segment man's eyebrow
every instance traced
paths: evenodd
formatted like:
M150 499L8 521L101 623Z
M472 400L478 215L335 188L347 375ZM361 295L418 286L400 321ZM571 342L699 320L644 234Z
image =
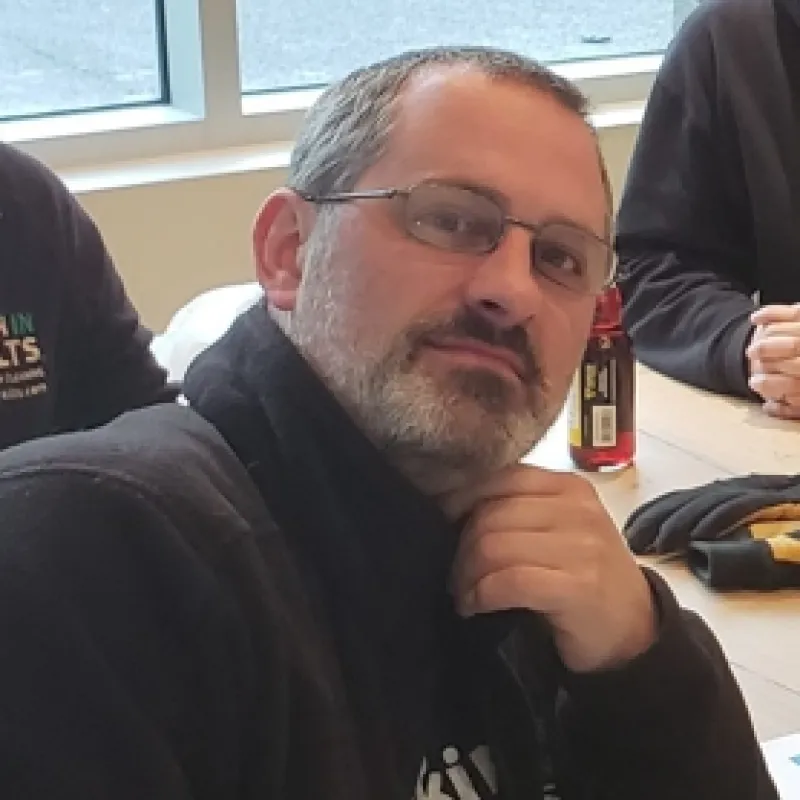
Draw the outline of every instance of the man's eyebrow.
M505 193L494 187L472 180L458 177L448 176L449 177L430 178L424 182L436 183L472 191L496 202L503 210L507 212L511 204L510 198Z
M597 232L593 227L579 222L573 218L566 215L558 214L551 214L544 217L538 224L556 224L565 225L580 230L593 237L608 244L610 240L610 232L607 225L605 231L601 233Z

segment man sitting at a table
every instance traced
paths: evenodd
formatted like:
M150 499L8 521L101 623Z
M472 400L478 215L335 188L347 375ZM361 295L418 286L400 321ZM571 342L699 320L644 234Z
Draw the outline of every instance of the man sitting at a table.
M529 59L491 49L443 49L407 54L356 72L329 89L311 110L293 153L289 185L267 198L253 231L258 274L266 296L192 364L183 387L189 403L132 413L98 431L26 446L0 457L0 775L4 799L372 800L441 798L603 800L775 800L740 692L714 637L698 617L681 609L664 581L637 564L590 484L582 478L517 464L558 415L586 343L596 297L611 277L609 188L584 99L572 85Z
M800 418L800 202L800 0L704 2L685 25L666 56L650 97L621 205L618 222L619 280L625 303L624 316L639 359L672 376L704 388L760 400L768 413L781 417Z

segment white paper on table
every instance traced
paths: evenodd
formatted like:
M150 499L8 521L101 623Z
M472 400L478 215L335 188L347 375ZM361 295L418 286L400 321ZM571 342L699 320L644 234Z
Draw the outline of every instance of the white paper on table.
M766 742L762 746L769 769L780 793L781 800L800 800L800 733L777 738Z

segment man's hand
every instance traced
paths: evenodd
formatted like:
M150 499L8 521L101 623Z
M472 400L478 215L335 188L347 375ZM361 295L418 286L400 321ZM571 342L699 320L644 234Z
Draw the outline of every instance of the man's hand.
M750 318L756 327L750 345L746 352L750 370L749 387L764 399L764 410L772 416L788 419L800 419L800 305L772 305L759 308Z
M522 607L542 614L550 621L562 662L575 673L621 666L646 650L658 635L652 591L623 539L589 482L575 474L550 472L533 466L519 465L499 472L477 488L455 492L445 501L445 510L455 519L471 511L454 564L451 586L458 610L463 616Z

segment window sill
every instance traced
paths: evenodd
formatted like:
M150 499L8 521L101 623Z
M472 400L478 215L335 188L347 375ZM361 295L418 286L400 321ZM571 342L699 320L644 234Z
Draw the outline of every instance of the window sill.
M250 172L284 170L288 165L292 142L284 142L268 147L231 148L220 151L212 151L180 156L121 163L94 168L82 168L74 170L61 170L60 175L70 189L79 194L160 184L169 182L186 181L224 176Z
M291 141L282 141L270 146L235 147L155 158L124 161L97 167L90 166L58 170L71 190L79 194L158 184L168 182L193 180L260 171L277 172L287 169L292 145ZM597 108L590 118L600 133L617 129L635 127L640 124L644 108L644 102L611 103Z
M315 89L270 93L233 98L227 84L203 92L183 93L183 101L173 106L149 106L45 117L0 124L0 140L17 144L61 173L75 175L74 180L92 190L110 187L176 180L248 170L286 167L287 143L293 141L308 107L322 91ZM637 124L661 60L660 54L557 64L554 69L577 84L589 98L595 111L593 118L599 130Z

